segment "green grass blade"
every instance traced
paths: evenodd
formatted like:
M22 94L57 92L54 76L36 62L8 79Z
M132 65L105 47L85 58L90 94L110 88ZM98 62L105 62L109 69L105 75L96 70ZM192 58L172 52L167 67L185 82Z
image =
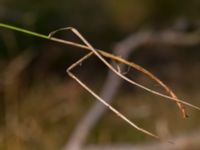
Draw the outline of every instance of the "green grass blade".
M42 38L46 39L50 39L49 38L47 35L45 35L38 33L34 32L24 29L17 27L2 23L0 23L0 27L2 27L13 30L20 32L21 32L31 35Z

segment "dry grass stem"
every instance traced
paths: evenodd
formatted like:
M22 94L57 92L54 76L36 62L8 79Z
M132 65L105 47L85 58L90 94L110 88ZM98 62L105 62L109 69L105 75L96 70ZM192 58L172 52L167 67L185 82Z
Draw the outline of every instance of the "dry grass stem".
M148 71L136 64L132 63L129 62L117 56L104 52L100 50L96 50L76 29L71 27L66 27L68 28L62 28L52 32L48 35L51 40L63 43L68 44L90 50L91 52L86 55L76 62L71 65L67 70L67 73L75 80L85 89L102 103L112 111L118 116L129 124L133 127L142 132L146 134L155 138L159 139L160 138L156 135L144 129L139 127L122 114L100 97L88 87L70 71L92 55L96 55L105 65L117 75L128 82L141 88L152 93L175 101L178 105L184 117L188 116L186 115L184 107L181 105L184 104L200 110L200 108L198 107L178 99L177 97L170 88L169 88L160 80ZM136 69L140 71L149 77L154 80L162 86L170 96L163 94L148 88L138 83L131 80L122 74L120 70L116 70L112 65L103 58L103 56L119 62L127 65ZM85 45L85 46L80 44L67 41L53 37L51 37L59 31L63 31L61 30L70 30L77 36L82 40Z
M133 81L126 77L121 74L116 70L108 63L106 64L110 66L109 68L119 76L130 83L135 85L149 92L154 94L174 101L177 102L178 105L181 111L184 118L187 117L184 106L180 104L183 104L190 107L191 107L195 109L200 110L200 107L196 106L192 104L179 99L177 97L173 91L166 85L154 75L144 68L135 63L131 62L128 61L118 56L111 54L99 49L95 49L87 42L90 46L89 48L87 45L85 45L81 44L70 41L65 40L53 37L53 35L60 31L71 29L73 29L80 37L80 33L75 29L70 27L71 28L61 28L50 33L48 37L50 38L50 40L65 44L77 47L88 50L91 48L96 51L98 51L94 53L102 54L101 55L115 61L126 65L139 71L143 73L155 81L164 88L167 93L172 96L170 96L166 95L148 88L144 86ZM83 37L81 38L85 40Z

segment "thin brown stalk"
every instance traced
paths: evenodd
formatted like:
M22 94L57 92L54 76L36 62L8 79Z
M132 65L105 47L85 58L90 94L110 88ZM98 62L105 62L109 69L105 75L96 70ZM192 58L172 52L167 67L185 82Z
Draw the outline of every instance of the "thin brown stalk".
M98 100L102 103L107 107L119 117L123 120L125 121L133 127L138 130L144 133L157 139L161 139L158 136L142 128L141 128L131 121L121 113L113 107L100 97L80 80L70 71L77 66L92 55L93 55L93 52L91 52L87 54L76 62L71 65L67 70L66 72L68 73L70 77L71 77L76 81L86 90Z
M200 108L194 105L179 99L177 97L171 89L167 86L160 80L154 75L147 70L140 66L132 62L130 62L118 56L111 54L99 49L94 49L90 44L90 47L86 46L85 45L69 41L60 39L53 37L52 36L58 32L63 30L74 29L75 32L74 33L78 32L79 36L81 34L76 30L76 32L74 28L61 28L50 33L49 36L50 40L55 41L61 43L67 44L73 46L88 50L91 48L97 52L94 52L100 54L103 56L111 59L123 64L125 64L131 67L140 71L155 81L159 84L165 89L167 93L171 95L171 96L166 95L150 89L138 83L133 81L126 77L121 74L110 65L108 64L110 63L106 64L111 67L108 67L119 76L130 83L135 85L147 91L159 96L175 101L178 105L183 115L183 117L186 117L187 115L184 108L182 104L186 105L195 109L200 110ZM85 40L83 37L82 38ZM89 44L88 42L87 44Z
M118 71L108 62L104 59L100 52L93 47L76 29L71 27L67 27L67 28L60 29L53 32L49 34L49 38L52 39L54 34L61 30L70 30L77 36L81 39L91 52L86 55L76 62L71 65L67 70L67 73L75 80L84 88L91 94L106 106L118 116L129 124L133 127L142 132L146 134L155 138L159 138L158 136L141 128L136 125L122 114L114 108L104 100L100 97L88 87L71 72L72 69L74 68L89 57L94 54L95 55L111 70L117 75L128 82L152 93L157 95L175 100L182 111L184 117L186 116L185 111L181 104L177 99L177 98L169 88L162 82L157 78L147 71L142 71L145 69L142 69L136 65L130 65L137 69L140 71L144 73L148 76L150 77L157 82L162 86L166 89L165 90L171 94L171 97L160 93L156 91L150 89L146 87L131 80L125 76L119 71Z

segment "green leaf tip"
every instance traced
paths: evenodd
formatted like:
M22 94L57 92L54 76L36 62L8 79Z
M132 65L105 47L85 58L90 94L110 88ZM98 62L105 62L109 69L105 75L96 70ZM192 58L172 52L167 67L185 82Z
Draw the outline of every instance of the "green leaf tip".
M6 24L2 23L0 23L0 27L1 27L13 30L27 34L42 38L47 39L48 39L50 38L46 35L45 35L38 33L34 32L21 28Z

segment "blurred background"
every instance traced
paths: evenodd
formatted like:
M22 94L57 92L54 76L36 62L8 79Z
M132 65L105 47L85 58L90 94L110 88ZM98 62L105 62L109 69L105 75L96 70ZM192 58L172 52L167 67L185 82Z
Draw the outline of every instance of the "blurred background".
M121 1L109 0L83 0L39 0L0 0L0 22L5 23L40 33L47 35L52 31L62 27L72 26L79 30L90 43L95 47L111 53L118 53L128 59L142 66L157 76L165 83L171 87L180 98L200 107L200 48L200 0L125 0ZM53 42L0 27L0 150L59 150L66 146L77 125L96 101L93 97L76 82L67 75L65 71L71 64L83 56L86 52L81 49L66 45ZM200 112L190 108L186 107L189 118L183 119L176 105L168 100L153 95L123 81L112 97L114 106L138 125L161 136L172 139L177 137L185 139L186 134L188 138L195 133L199 142L200 136ZM132 128L108 110L95 123L85 138L84 145L94 145L89 149L94 149L101 145L122 145L122 150L128 145L138 145L142 146L156 141L152 138ZM92 57L73 71L77 76L99 94L107 81L108 70L97 58ZM132 79L153 89L160 90L159 86L137 71L129 69L128 76ZM80 42L77 37L68 31L64 31L55 36L63 39ZM188 143L182 142L181 149L200 149L199 143ZM130 46L124 41L131 39L135 46ZM129 53L125 47L130 47ZM147 34L148 38L141 36Z

